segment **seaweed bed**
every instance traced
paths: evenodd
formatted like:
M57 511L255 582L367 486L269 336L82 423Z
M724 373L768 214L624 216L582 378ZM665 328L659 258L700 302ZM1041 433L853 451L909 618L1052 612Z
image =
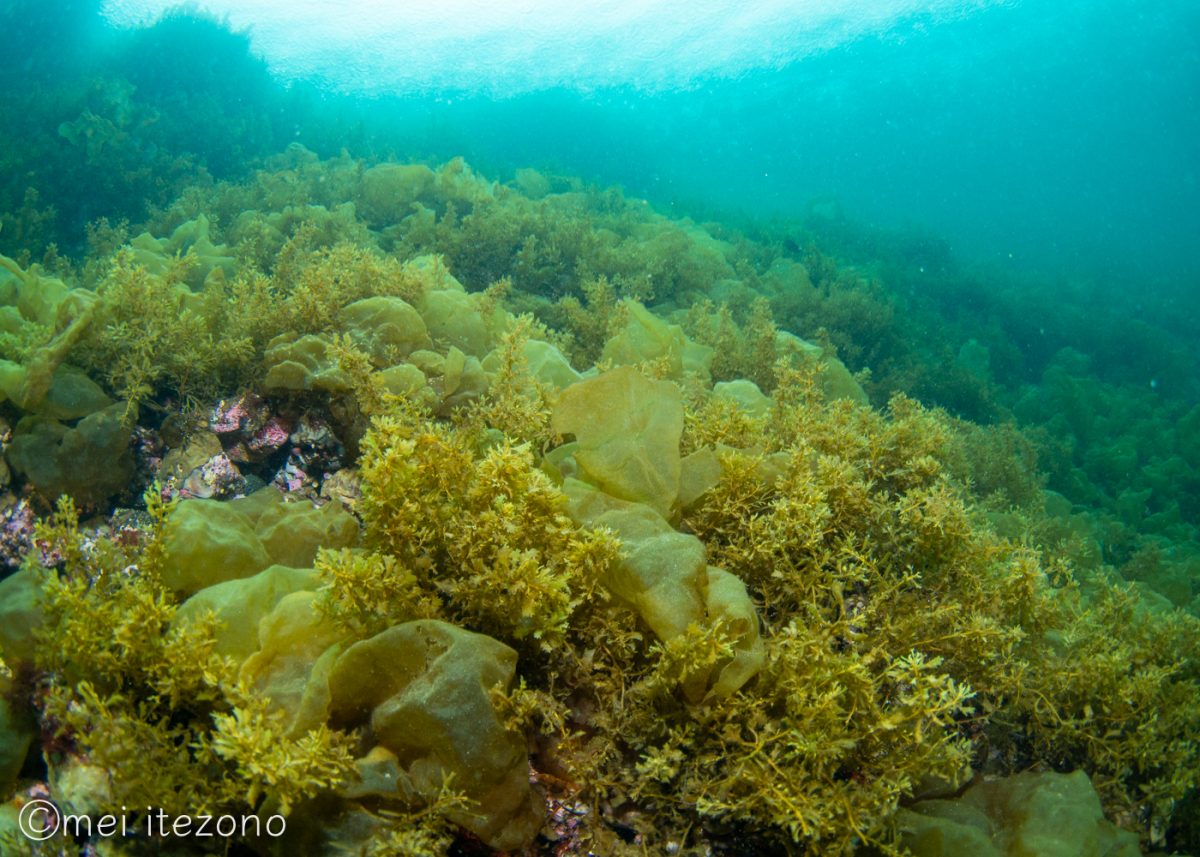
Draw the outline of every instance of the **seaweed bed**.
M9 820L34 787L67 807L286 817L287 836L240 839L247 853L441 854L531 849L554 853L892 853L1018 853L1019 842L1086 830L1097 855L1193 844L1200 637L1186 567L1179 513L1159 528L1045 488L1035 462L1062 448L1051 429L967 422L897 391L879 406L879 377L846 368L856 342L892 341L890 353L870 355L898 378L915 349L870 275L818 253L657 215L640 203L527 171L507 186L481 178L459 159L441 166L324 160L295 145L246 182L198 185L149 218L142 232L98 223L83 261L2 262L3 363L9 487L0 634L5 670L1 770ZM1053 411L1063 388L1101 401L1112 389L1071 375L1070 354L1056 358L1012 410ZM139 836L110 853L189 853L197 844ZM1117 565L1098 534L1123 529L1136 547ZM971 367L980 398L1004 398L987 365ZM839 321L801 340L782 319ZM1104 491L1085 469L1058 461L1089 488ZM11 831L6 849L29 848Z
M620 191L526 168L495 182L458 159L438 164L310 151L270 124L267 85L243 45L184 15L159 25L236 69L242 112L230 114L221 79L172 90L135 40L116 67L73 83L4 88L0 151L0 673L0 854L723 855L823 854L1014 855L1200 853L1200 507L1200 405L1195 404L1195 338L1165 302L1130 322L1132 295L1068 303L1063 284L999 281L963 269L937 240L861 229L834 215L768 225L672 219ZM68 813L133 815L130 835L26 839L16 827L21 809L45 798ZM154 813L283 821L287 830L204 838L146 832Z

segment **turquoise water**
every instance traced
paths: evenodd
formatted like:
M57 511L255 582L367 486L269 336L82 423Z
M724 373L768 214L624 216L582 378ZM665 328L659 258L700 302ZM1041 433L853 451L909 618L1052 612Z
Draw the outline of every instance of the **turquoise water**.
M1200 10L1188 2L1027 2L613 3L585 12L563 4L404 4L402 13L384 4L200 3L249 35L249 51L264 58L278 90L241 65L236 45L197 41L165 27L154 37L128 28L149 25L167 4L113 0L97 11L92 3L26 4L59 33L77 34L77 49L64 54L48 31L4 61L13 73L121 60L133 42L141 70L154 65L154 81L136 81L145 95L160 87L196 97L221 97L227 83L237 91L226 108L235 113L253 98L272 121L272 142L295 139L320 152L369 139L373 149L434 158L456 153L497 174L518 166L551 167L694 210L767 216L802 214L814 199L834 200L851 218L887 226L914 226L944 236L956 252L997 265L1141 286L1195 283L1200 271L1193 245L1200 228L1199 138ZM303 83L342 124L300 110L283 90ZM228 167L233 140L212 141L209 166Z
M975 259L1101 278L1198 278L1195 239L1200 233L1199 11L1194 3L1084 2L827 2L809 3L609 3L587 12L567 4L404 3L405 12L388 11L389 4L214 3L211 9L250 31L251 44L282 82L312 80L319 89L379 99L358 109L385 126L391 112L401 124L384 140L399 152L463 154L487 170L549 165L660 200L766 217L802 213L813 198L833 198L852 217L890 226L911 225L932 230ZM104 9L116 24L145 23L163 3L111 2Z

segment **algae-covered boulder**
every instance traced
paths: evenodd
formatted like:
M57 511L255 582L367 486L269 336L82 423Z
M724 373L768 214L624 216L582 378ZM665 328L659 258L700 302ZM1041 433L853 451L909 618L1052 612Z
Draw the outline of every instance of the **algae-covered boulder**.
M292 391L320 391L330 393L343 393L349 391L351 387L349 379L328 351L329 342L325 337L311 334L297 338L288 334L281 334L268 343L264 356L265 378L262 386L265 391L273 393Z
M869 400L864 390L845 365L830 350L802 339L786 331L778 331L776 335L776 349L779 355L795 359L804 364L814 365L818 370L817 382L826 400L846 399L864 405L869 404Z
M444 358L438 361L438 372L430 377L430 385L443 398L437 413L441 415L448 414L452 408L459 407L484 394L487 390L487 374L478 359L463 353L456 346L451 346Z
M404 264L403 269L404 273L418 283L424 295L432 291L447 290L461 292L466 292L465 287L451 274L442 257L438 255L427 254L412 258Z
M227 501L225 505L237 511L249 521L255 527L262 515L269 510L285 501L283 493L273 485L267 485L249 494Z
M706 615L707 564L705 548L697 537L675 531L660 514L648 505L619 500L574 479L566 479L563 489L568 498L568 513L577 523L591 527L604 527L613 531L622 542L622 556L616 565L608 571L603 582L611 592L634 609L661 640L668 640L685 632L689 625L703 623Z
M808 270L804 265L789 258L777 258L758 279L758 286L750 301L760 296L767 296L773 303L778 302L785 306L796 304L815 305L821 298L821 294L814 286Z
M726 662L718 665L708 693L710 699L723 698L737 691L760 671L766 660L766 649L760 635L759 620L753 602L743 582L734 575L722 569L708 566L707 574L706 610L709 622L722 621L724 629L734 638L734 655Z
M758 386L752 381L744 379L738 379L730 381L716 383L713 387L712 397L718 400L730 402L741 411L752 417L764 417L769 414L773 405L772 399L764 394Z
M68 366L58 366L46 395L36 408L36 412L42 415L61 420L74 420L99 411L112 405L114 401L106 395L97 383L90 378L81 370Z
M719 483L723 474L722 465L715 449L706 446L690 454L682 459L679 501L681 508L688 509L706 493Z
M206 587L225 581L249 577L272 564L270 556L258 538L246 517L227 505L215 500L189 499L180 503L172 513L165 527L164 538L165 551L163 581L166 586L182 595L190 595Z
M134 238L130 243L134 257L137 263L156 276L164 274L178 256L190 254L194 262L187 275L187 284L194 290L199 290L210 273L219 270L225 277L232 277L236 270L236 259L228 246L213 243L210 236L210 224L206 216L201 214L177 227L168 238L158 239L144 232Z
M0 654L11 666L19 661L33 662L35 654L33 633L42 620L42 612L39 605L41 589L40 573L31 568L26 567L0 581Z
M376 376L382 384L385 390L390 394L403 397L419 397L427 388L427 379L424 373L418 368L410 363L401 363L376 372Z
M551 190L551 181L538 170L531 168L518 168L515 172L513 184L520 192L524 196L531 200L538 200L548 195Z
M621 367L569 387L562 392L551 417L554 432L574 435L578 444L575 456L582 478L617 498L647 504L664 516L670 515L677 500L680 486L681 460L679 448L684 416L681 392L673 382L650 380L631 367Z
M421 399L428 399L431 393L436 405L435 412L442 416L448 415L452 410L480 397L488 389L488 377L479 360L466 354L456 346L451 346L445 355L426 350L419 350L410 355L410 362L427 379L428 391L422 390L417 393Z
M496 185L476 173L460 155L441 166L435 173L435 187L437 196L444 201L470 206L494 199Z
M514 677L517 653L494 639L435 620L421 620L400 624L344 650L329 673L332 725L349 728L369 723L369 739L393 753L416 792L432 800L440 791L447 775L453 776L453 786L475 803L471 809L450 812L450 820L468 829L489 846L499 850L519 849L531 842L542 821L529 782L525 737L506 730L491 702L492 689L507 690Z
M355 518L346 511L337 500L316 508L308 501L272 504L258 517L255 532L273 562L294 567L311 567L319 548L341 548L353 546L358 540L359 526Z
M733 640L734 655L708 673L693 675L682 690L691 702L721 698L737 691L760 670L765 660L765 649L761 640L757 612L743 583L729 572L707 565L704 545L697 537L675 531L663 517L646 505L616 499L570 477L563 482L570 518L583 526L608 528L620 539L622 550L618 562L607 568L601 582L619 600L633 608L662 642L673 639L696 627L710 627L719 621Z
M429 332L436 341L445 346L456 346L469 355L479 358L484 358L496 342L495 325L489 325L489 321L479 310L476 296L460 291L447 289L428 292L421 301L418 308L427 325Z
M0 800L4 800L11 794L25 758L36 735L37 728L33 716L10 699L11 685L9 680L0 675Z
M315 590L320 584L319 575L312 568L294 568L281 565L273 565L258 573L246 578L226 581L201 589L181 604L177 612L175 621L181 623L195 622L211 612L220 623L216 636L216 654L233 658L239 664L259 649L259 624L285 595L304 590Z
M522 352L529 374L540 383L554 389L562 389L582 380L582 376L572 367L567 359L555 345L541 340L530 339L523 343ZM485 371L492 373L499 369L502 361L501 349L495 349L481 362Z
M451 345L441 365L441 377L432 379L435 389L439 389L443 402L437 413L446 415L451 409L465 404L481 396L487 391L488 379L478 359L463 352Z
M61 279L44 275L38 265L32 265L25 271L12 259L0 253L0 304L15 306L21 319L52 328L57 320L59 307L71 291Z
M408 215L414 203L429 196L433 188L436 175L427 166L416 164L380 164L365 171L362 176L361 192L357 204L358 212L374 227L382 227L398 222Z
M357 346L365 351L381 365L390 365L406 357L416 349L430 348L431 342L424 320L412 306L400 298L388 296L376 296L353 302L340 310L339 319L342 326L351 336Z
M56 420L75 420L111 406L113 402L94 381L81 370L63 365L56 367L47 386L30 382L28 367L5 360L0 360L0 401L6 398L11 400L19 407L28 412ZM34 401L29 398L28 393L31 387L37 388L40 394Z
M297 737L325 722L330 710L329 670L336 661L345 632L319 607L316 592L301 590L284 595L258 622L258 648L242 665L239 675L241 681L269 700L273 709L287 716L287 735Z
M1104 818L1099 798L1085 772L1077 771L1070 774L1025 772L999 780L975 783L958 799L921 801L899 813L899 822L904 844L917 857L1112 857L1140 857L1137 834L1122 830Z
M581 380L580 374L572 367L567 359L555 345L539 340L528 340L523 347L523 354L531 374L540 382L558 389L567 387Z
M654 364L669 378L680 378L687 374L706 380L710 379L714 348L689 340L679 325L667 322L649 310L638 301L627 299L621 302L622 325L605 343L601 359L616 365Z
M707 383L711 381L711 375L712 365L716 350L710 346L698 343L690 339L685 339L684 347L682 353L682 366L684 375L693 376Z
M2 294L0 294L0 333L16 337L22 336L25 331L29 329L29 323L21 316L20 312L15 306L7 305ZM4 291L5 281L0 280L0 293ZM0 278L4 277L7 272L0 268ZM9 278L8 283L14 282Z
M68 289L58 280L41 276L36 265L24 272L5 256L0 255L0 303L14 301L16 306L0 306L0 333L20 342L43 342L25 350L21 363L0 359L0 400L9 399L25 412L57 419L73 419L95 412L110 403L96 385L79 371L64 367L63 363L91 326L98 301L95 291L81 289ZM53 334L48 341L43 341L47 333ZM75 374L71 377L64 377L62 372Z
M416 308L424 320L430 335L440 348L454 346L471 356L482 360L494 346L511 321L511 316L497 303L477 294L469 294L464 287L449 271L439 256L422 256L410 260L404 267L404 273L421 286L421 296L416 302Z
M621 304L624 320L623 326L605 344L601 359L616 365L627 365L648 362L662 362L669 377L680 377L683 370L683 358L687 340L680 326L668 323L651 312L637 301L626 299Z
M6 841L21 842L25 840L24 830L19 814L19 810L15 805L15 801L0 805L0 841Z
M410 363L403 363L378 371L375 375L386 393L402 398L418 402L433 410L439 403L440 397L429 384L426 375L416 366Z
M81 419L74 427L49 418L28 416L19 421L7 453L8 461L14 470L23 475L49 500L68 493L80 505L99 504L128 485L135 469L130 447L131 432L124 422L125 404L118 403Z

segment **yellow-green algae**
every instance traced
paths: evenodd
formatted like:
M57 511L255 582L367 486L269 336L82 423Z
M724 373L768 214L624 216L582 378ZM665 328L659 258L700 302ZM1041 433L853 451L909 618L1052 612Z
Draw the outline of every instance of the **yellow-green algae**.
M125 426L169 395L188 403L247 385L299 402L321 397L358 450L359 523L335 501L319 510L264 492L230 503L192 499L169 508L147 494L154 525L141 544L83 540L70 500L40 527L38 551L58 558L49 570L36 561L3 582L4 786L11 791L33 716L57 737L41 749L53 785L98 807L155 806L174 812L283 812L292 820L287 841L246 843L261 853L442 854L462 829L496 850L529 846L544 821L543 791L581 807L574 847L614 855L740 839L765 853L922 852L919 818L941 817L923 797L940 796L945 818L970 816L978 795L1018 789L1031 810L986 810L990 848L1061 854L1038 830L1075 811L1089 776L1109 817L1154 846L1196 799L1199 629L1195 618L1128 586L1103 567L1019 454L1021 437L963 424L900 395L877 411L830 341L806 342L777 326L772 307L800 314L838 305L809 281L832 276L821 256L756 272L747 252L699 227L577 192L525 194L480 178L459 160L440 168L325 162L295 148L249 183L199 189L159 215L130 246L62 277L6 260L2 389L24 416L37 465L10 447L9 460L47 501L63 491L99 509L129 481L128 463L90 420ZM1028 769L1072 772L1072 798L1058 790L986 781Z
M989 857L1036 854L1048 857L1095 854L1107 857L1136 857L1141 854L1135 833L1121 830L1105 819L1097 796L1083 771L1068 774L1023 772L1001 780L976 783L957 800L925 800L898 814L904 841L916 857L950 857L968 854Z

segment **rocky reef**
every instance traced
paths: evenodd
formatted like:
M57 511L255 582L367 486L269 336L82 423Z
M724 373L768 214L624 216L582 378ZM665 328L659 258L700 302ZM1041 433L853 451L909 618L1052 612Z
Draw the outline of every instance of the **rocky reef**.
M322 159L295 145L243 182L199 183L134 228L97 226L86 258L0 259L0 365L6 498L0 619L0 850L14 855L76 848L65 835L34 847L15 827L22 807L43 798L72 813L147 811L284 819L286 832L187 841L145 833L82 843L103 854L291 853L370 856L463 854L1126 854L1195 847L1200 747L1200 630L1187 549L1149 554L1158 538L1191 539L1179 508L1144 527L1127 517L1123 532L1150 584L1126 581L1100 544L1121 506L1046 490L1039 466L1097 485L1088 475L1133 466L1115 452L1054 459L1015 423L972 423L883 384L865 368L903 377L905 345L870 338L890 326L887 303L831 257L661 215L623 195L528 171L501 185L457 160L438 166ZM1064 397L1104 405L1105 387L1076 380L1063 356L1046 385L1019 398L1027 424L1048 423ZM958 367L975 403L1003 399L985 356L967 348Z

